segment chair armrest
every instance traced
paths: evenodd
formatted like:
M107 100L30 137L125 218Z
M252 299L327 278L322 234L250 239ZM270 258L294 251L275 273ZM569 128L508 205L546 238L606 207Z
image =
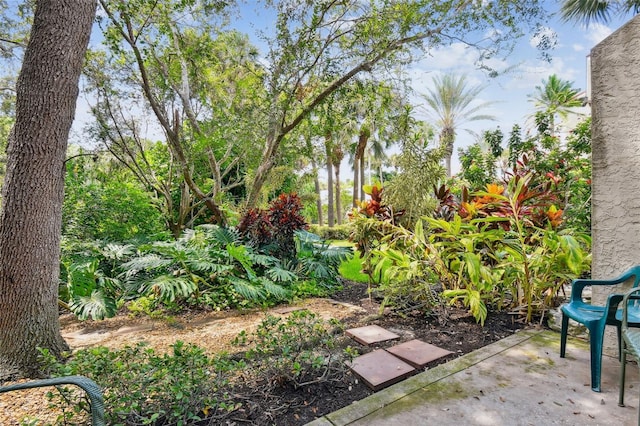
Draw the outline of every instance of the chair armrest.
M606 308L606 316L605 316L607 323L616 318L616 314L620 303L623 300L624 296L623 294L610 294L607 299Z
M582 301L582 294L584 287L588 286L609 285L613 285L620 284L627 281L632 277L634 277L632 287L638 287L640 280L640 264L631 268L618 277L611 279L577 279L573 280L571 290L571 302L578 301Z
M62 385L67 384L76 385L86 392L90 400L91 408L92 426L105 426L104 415L104 402L100 387L93 381L85 376L73 376L59 377L32 381L0 387L0 393L41 387Z

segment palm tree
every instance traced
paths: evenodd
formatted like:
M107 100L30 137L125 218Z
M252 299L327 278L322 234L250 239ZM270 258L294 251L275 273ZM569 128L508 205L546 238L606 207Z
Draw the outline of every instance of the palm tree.
M467 122L482 120L495 120L495 116L477 113L494 102L483 102L479 104L474 104L484 87L480 85L467 87L466 75L457 76L453 74L445 74L443 77L433 77L434 89L429 89L427 94L422 94L436 120L436 124L440 129L440 144L444 149L445 164L447 176L451 178L451 161L457 128Z
M578 96L579 90L573 88L573 82L561 79L554 74L547 79L542 81L543 85L535 87L536 92L529 96L531 101L534 102L537 111L548 114L551 120L550 125L555 132L555 119L556 115L565 121L570 113L577 113L572 109L583 105L582 101Z
M609 22L612 14L625 15L631 12L637 14L640 10L640 0L618 0L614 1L608 0L565 0L562 5L561 10L562 18L566 21L575 21L582 22L587 25L593 21L605 23Z

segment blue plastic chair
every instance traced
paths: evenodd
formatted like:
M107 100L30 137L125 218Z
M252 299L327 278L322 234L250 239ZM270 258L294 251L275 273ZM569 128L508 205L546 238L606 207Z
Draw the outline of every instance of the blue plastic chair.
M611 294L608 298L605 306L598 306L585 303L582 299L582 292L586 286L609 285L616 285L633 279L632 288L638 287L640 280L640 264L631 268L617 278L608 280L578 279L572 281L571 298L569 303L562 305L562 321L560 355L561 359L565 357L568 323L570 318L577 322L585 325L589 332L590 342L591 387L594 392L601 392L601 373L604 332L606 325L616 325L617 331L619 359L621 355L621 337L622 309L617 308L623 298L623 294ZM640 309L634 308L629 310L628 323L630 327L640 327Z

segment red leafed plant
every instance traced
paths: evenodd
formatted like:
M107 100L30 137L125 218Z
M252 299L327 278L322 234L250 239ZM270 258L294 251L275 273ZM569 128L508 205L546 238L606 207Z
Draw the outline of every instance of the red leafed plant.
M262 249L277 257L288 258L295 256L295 243L294 236L296 231L308 229L308 225L301 212L303 207L300 199L296 193L282 194L272 201L268 210L252 209L245 213L237 228L241 235L249 241L255 247Z

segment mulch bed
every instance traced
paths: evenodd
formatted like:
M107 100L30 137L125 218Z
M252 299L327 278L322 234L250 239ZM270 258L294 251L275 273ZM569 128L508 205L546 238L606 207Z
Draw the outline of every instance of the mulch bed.
M375 324L379 325L400 335L401 339L389 343L365 347L348 339L348 344L357 348L361 354L412 339L419 339L452 352L452 354L429 363L424 369L432 368L437 365L451 360L508 336L527 326L514 316L504 313L490 313L483 327L464 309L453 307L443 307L438 317L432 316L428 317L418 311L410 311L400 315L388 309L382 314L377 300L369 298L366 284L347 282L342 290L332 295L332 299L338 302L357 305L363 307L363 312L344 321L347 328ZM231 414L224 424L280 425L285 426L303 425L317 418L346 406L373 393L367 386L350 372L346 371L339 381L319 383L296 389L286 385L264 394L258 392L239 410ZM209 422L201 424L213 424Z

